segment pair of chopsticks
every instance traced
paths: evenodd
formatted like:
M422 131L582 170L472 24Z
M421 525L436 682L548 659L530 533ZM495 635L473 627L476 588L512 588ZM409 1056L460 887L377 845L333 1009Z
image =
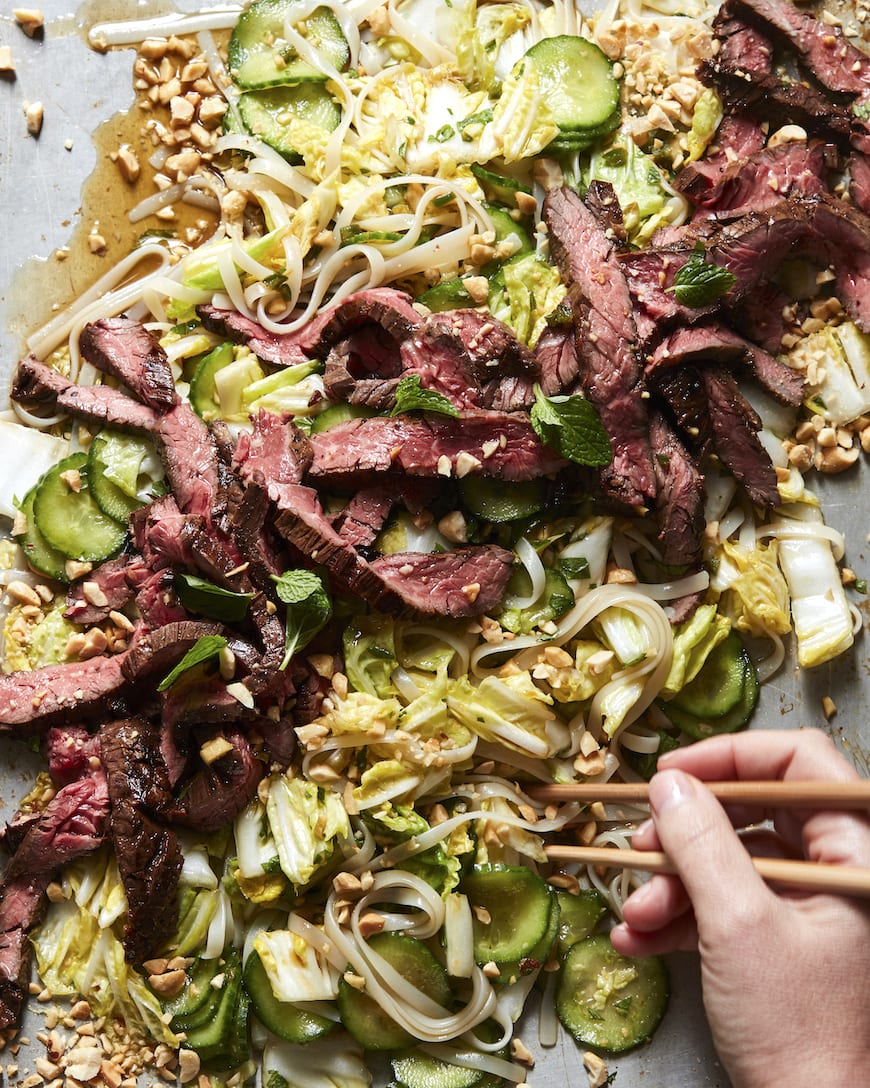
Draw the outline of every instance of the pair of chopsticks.
M760 781L750 782L709 782L705 784L722 803L767 807L799 807L832 810L870 810L870 780L844 783ZM858 867L773 858L752 857L753 866L765 881L797 888L813 889L870 898L870 869ZM630 868L653 873L677 873L673 864L663 852L603 847L589 847L555 844L544 847L550 860L619 868ZM544 803L640 803L648 801L648 785L644 783L586 783L573 785L538 785L526 787L525 791L531 799Z

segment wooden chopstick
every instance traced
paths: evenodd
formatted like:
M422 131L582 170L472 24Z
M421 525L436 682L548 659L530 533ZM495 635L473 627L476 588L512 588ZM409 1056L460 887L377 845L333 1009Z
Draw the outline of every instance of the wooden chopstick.
M776 780L772 781L742 781L708 782L704 783L720 801L760 806L795 807L815 807L836 810L870 810L870 779L850 782L808 781L786 782ZM648 784L644 782L636 783L606 783L557 784L524 786L524 791L531 799L544 803L559 803L568 802L591 803L648 802Z
M814 889L870 899L870 869L851 866L774 858L752 857L752 862L756 870L765 881L797 888ZM634 850L614 847L587 847L555 844L544 847L548 857L552 861L571 862L616 868L631 868L648 872L674 874L676 870L669 858L663 852Z

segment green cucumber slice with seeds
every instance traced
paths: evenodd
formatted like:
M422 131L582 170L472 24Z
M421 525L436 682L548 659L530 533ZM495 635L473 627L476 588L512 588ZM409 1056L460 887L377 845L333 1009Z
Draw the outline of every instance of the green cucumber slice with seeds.
M520 866L483 866L473 870L461 881L461 891L466 894L472 906L482 908L482 912L474 912L474 955L477 962L509 965L530 955L546 934L551 912L551 888L530 869ZM488 923L480 920L488 915Z
M376 414L374 409L360 405L353 405L341 402L330 406L313 418L312 433L316 434L324 432L342 423L359 418L369 418Z
M513 177L497 173L479 164L473 163L470 168L473 175L478 181L490 200L509 206L516 206L516 199L517 193L531 194L531 188Z
M127 535L127 528L101 511L89 490L87 472L88 455L80 451L64 459L46 473L36 487L33 505L33 513L37 528L49 545L69 558L84 562L100 562L113 556L122 548ZM80 489L75 491L68 481L75 478L77 473L80 481Z
M556 1008L560 1021L580 1045L596 1047L611 1053L619 1053L633 1048L651 1037L665 1013L668 1001L668 976L663 961L657 957L637 959L622 956L614 950L608 934L589 937L572 945L565 958L558 979L556 993Z
M291 23L296 32L308 42L330 66L339 71L346 70L350 60L349 47L336 15L326 7L318 7L302 21L296 18L301 7L295 0L256 0L239 18L232 33L228 49L228 65L232 76L241 88L250 89L280 86L310 81L323 82L329 78L325 72L302 59L284 36L285 23Z
M526 975L539 971L548 961L554 948L560 928L561 906L555 892L550 890L550 911L546 928L542 937L538 942L526 955L509 963L499 964L498 983L509 985Z
M469 475L460 481L460 492L463 505L474 515L485 520L497 523L509 522L532 516L546 507L546 485L543 480L515 481L507 489L502 482L483 476Z
M117 455L129 450L136 454L141 452L142 458L147 454L147 443L139 437L105 430L98 433L92 441L88 456L88 469L87 476L90 492L101 511L114 520L126 525L131 514L146 503L137 496L132 496L108 477L107 471Z
M558 928L558 952L563 957L573 945L589 937L606 914L608 909L606 901L596 888L583 889L577 894L561 890L556 893L560 909Z
M448 1009L453 999L447 972L427 946L415 938L399 933L379 933L368 940L369 948L380 955L406 980L438 1004ZM351 986L343 977L339 985L338 1006L343 1026L367 1050L398 1050L411 1046L415 1041L411 1035L395 1021L367 994Z
M333 131L341 120L341 108L329 92L320 84L300 84L250 92L240 95L238 103L240 115L248 131L292 162L301 162L300 150L294 141L292 121L299 120L329 132Z
M329 1033L335 1026L332 1020L298 1008L295 1004L281 1000L275 996L269 977L258 953L254 950L247 959L243 974L243 984L251 1000L253 1012L266 1028L285 1041L296 1044L308 1043Z
M533 64L538 75L541 95L549 104L553 119L563 135L588 134L610 122L619 109L620 85L613 73L613 63L598 46L579 36L559 35L540 40L527 51L524 60Z
M218 345L201 358L190 381L189 395L190 403L199 416L207 420L213 418L219 413L220 407L216 391L215 377L218 371L231 364L234 358L233 347L229 341Z
M691 738L697 740L710 736L737 731L747 725L757 705L760 687L757 672L749 654L738 635L732 631L727 638L713 650L697 676L678 693L673 701L658 700L657 704L674 725Z

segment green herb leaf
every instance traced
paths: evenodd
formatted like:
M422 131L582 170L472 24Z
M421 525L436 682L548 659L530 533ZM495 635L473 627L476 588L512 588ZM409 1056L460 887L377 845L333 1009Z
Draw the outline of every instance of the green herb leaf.
M182 674L198 665L217 657L228 644L225 637L217 635L209 635L200 637L197 641L158 686L157 690L161 692L171 687Z
M293 655L304 648L331 618L332 604L328 593L320 576L311 571L300 569L286 572L280 576L272 576L279 599L286 604L285 641L285 655L280 668L285 669Z
M177 573L174 578L174 585L181 602L188 610L215 620L232 623L241 621L247 614L253 594L230 591L194 575L183 573Z
M395 396L396 404L390 415L395 415L416 410L421 410L457 418L460 414L447 397L436 391L422 388L419 375L410 375L401 379L397 387Z
M565 577L570 579L579 578L590 578L590 569L588 561L586 557L580 556L578 557L560 557L559 562L559 566Z
M713 302L729 290L736 281L736 277L732 272L705 259L704 255L697 247L694 253L677 273L672 287L668 288L682 305L698 308Z
M593 405L581 395L561 396L549 398L544 395L539 386L535 385L534 390L536 400L530 414L533 428L544 443L551 446L566 458L579 464L592 467L601 467L609 464L612 458L612 450L609 438Z

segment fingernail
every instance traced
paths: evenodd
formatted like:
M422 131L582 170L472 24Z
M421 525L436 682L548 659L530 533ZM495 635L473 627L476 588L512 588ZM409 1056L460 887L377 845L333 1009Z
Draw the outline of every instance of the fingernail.
M651 818L647 818L639 825L634 837L637 837L645 834L654 826L654 822Z
M647 882L633 890L629 898L633 905L643 905L651 893L650 884Z
M658 772L651 780L649 794L650 805L654 815L661 815L679 806L694 796L695 792L693 783L690 777L678 770Z

